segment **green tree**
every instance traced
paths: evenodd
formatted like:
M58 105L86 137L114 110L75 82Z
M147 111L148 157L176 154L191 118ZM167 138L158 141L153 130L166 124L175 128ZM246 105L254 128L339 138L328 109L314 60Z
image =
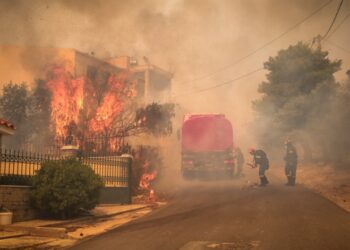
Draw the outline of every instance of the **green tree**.
M325 122L325 118L330 114L332 106L332 102L337 90L338 85L335 80L333 74L339 70L341 65L341 60L332 61L327 57L329 52L323 51L319 48L313 49L306 44L299 42L299 43L278 52L277 56L270 57L268 61L264 63L264 68L268 70L267 81L261 83L258 90L262 94L262 98L254 102L253 105L257 115L255 126L259 127L261 125L258 136L263 145L281 146L281 142L287 137L292 135L300 138L296 139L304 146L305 151L310 148L308 138L311 138L312 142L320 146L322 153L326 154L327 148L325 142L325 138L322 137L323 130L329 128L326 126L319 126L319 122Z
M1 116L5 119L11 122L16 125L16 130L15 135L7 140L6 144L13 147L24 143L28 137L27 131L28 121L27 111L28 105L28 95L29 95L27 86L25 83L19 84L15 84L11 82L3 86L2 94L0 97L0 108Z
M31 142L35 145L46 145L49 139L53 137L53 134L50 128L51 110L50 106L51 100L51 94L49 90L45 86L45 81L40 79L35 80L35 85L28 99L28 107L27 111L28 115L28 126L31 128L29 134L31 137Z

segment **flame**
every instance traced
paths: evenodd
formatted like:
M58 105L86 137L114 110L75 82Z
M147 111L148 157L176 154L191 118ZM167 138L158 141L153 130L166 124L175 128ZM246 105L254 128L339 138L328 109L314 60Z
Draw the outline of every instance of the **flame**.
M143 166L143 170L144 172L140 180L139 184L139 188L142 190L149 191L148 201L150 202L154 202L156 201L156 197L154 189L151 186L152 183L156 178L158 174L158 173L156 170L152 171L149 170L149 163L146 161Z
M94 132L103 132L105 128L110 127L115 120L119 115L124 108L125 103L124 99L131 97L131 98L136 96L136 93L128 87L125 83L127 80L128 75L125 72L118 75L111 75L108 79L107 83L109 87L110 91L105 95L100 106L97 108L95 117L91 120L89 128Z
M150 190L151 188L151 183L157 176L157 171L153 171L155 172L148 173L144 173L141 178L140 180L139 187L142 189L146 190Z
M52 95L51 98L51 115L53 124L55 129L56 135L62 137L66 135L66 127L72 122L78 125L79 121L79 114L83 107L83 93L85 81L83 77L77 78L75 80L69 72L65 71L64 67L60 66L55 66L50 70L51 74L50 79L46 82L46 86L50 91Z
M151 189L149 193L149 201L152 202L156 202L157 199L155 193L154 189Z
M56 138L65 138L68 134L67 128L71 123L75 124L81 135L92 138L99 134L103 134L108 130L110 134L115 132L113 126L120 117L122 112L127 109L131 101L136 95L136 91L133 84L130 80L131 76L129 72L125 71L118 74L110 74L107 80L105 89L100 93L102 99L98 102L96 86L92 84L88 78L83 76L74 78L70 72L66 71L64 65L55 65L48 69L48 77L46 85L51 94L51 124L54 129ZM116 139L109 142L111 148L116 150L118 141Z

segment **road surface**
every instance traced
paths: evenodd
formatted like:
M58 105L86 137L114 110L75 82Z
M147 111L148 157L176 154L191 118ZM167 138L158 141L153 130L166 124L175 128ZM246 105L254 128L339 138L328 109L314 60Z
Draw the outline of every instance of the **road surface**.
M284 186L282 182L276 179L272 179L273 184L263 188L257 188L246 184L246 180L228 182L224 181L218 182L213 181L190 183L176 190L175 195L169 204L144 217L73 247L74 250L86 250L90 249L103 250L108 249L129 250L160 250L175 249L188 250L217 249L309 249L350 249L350 214L341 209L334 204L300 185L295 188Z

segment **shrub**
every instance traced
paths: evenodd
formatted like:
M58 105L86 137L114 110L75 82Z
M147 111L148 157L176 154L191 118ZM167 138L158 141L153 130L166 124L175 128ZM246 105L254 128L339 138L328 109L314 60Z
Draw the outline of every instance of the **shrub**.
M31 195L33 205L42 215L64 219L78 215L81 210L89 210L95 207L98 202L99 195L99 191L103 184L99 176L95 174L91 168L74 159L67 159L69 160L53 161L48 161L42 164L41 168L33 179L33 189Z

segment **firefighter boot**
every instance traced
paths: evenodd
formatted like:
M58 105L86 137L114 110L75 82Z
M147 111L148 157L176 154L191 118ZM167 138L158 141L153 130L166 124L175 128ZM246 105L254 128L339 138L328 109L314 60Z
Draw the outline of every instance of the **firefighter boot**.
M288 182L284 185L289 186L291 185L291 177L289 176L287 176L288 181L286 181Z
M264 182L266 186L269 182L266 176L264 176Z
M262 187L266 185L265 178L264 177L260 177L260 185L258 186Z
M295 186L295 179L297 178L293 177L290 177L291 181L290 182L290 186Z

